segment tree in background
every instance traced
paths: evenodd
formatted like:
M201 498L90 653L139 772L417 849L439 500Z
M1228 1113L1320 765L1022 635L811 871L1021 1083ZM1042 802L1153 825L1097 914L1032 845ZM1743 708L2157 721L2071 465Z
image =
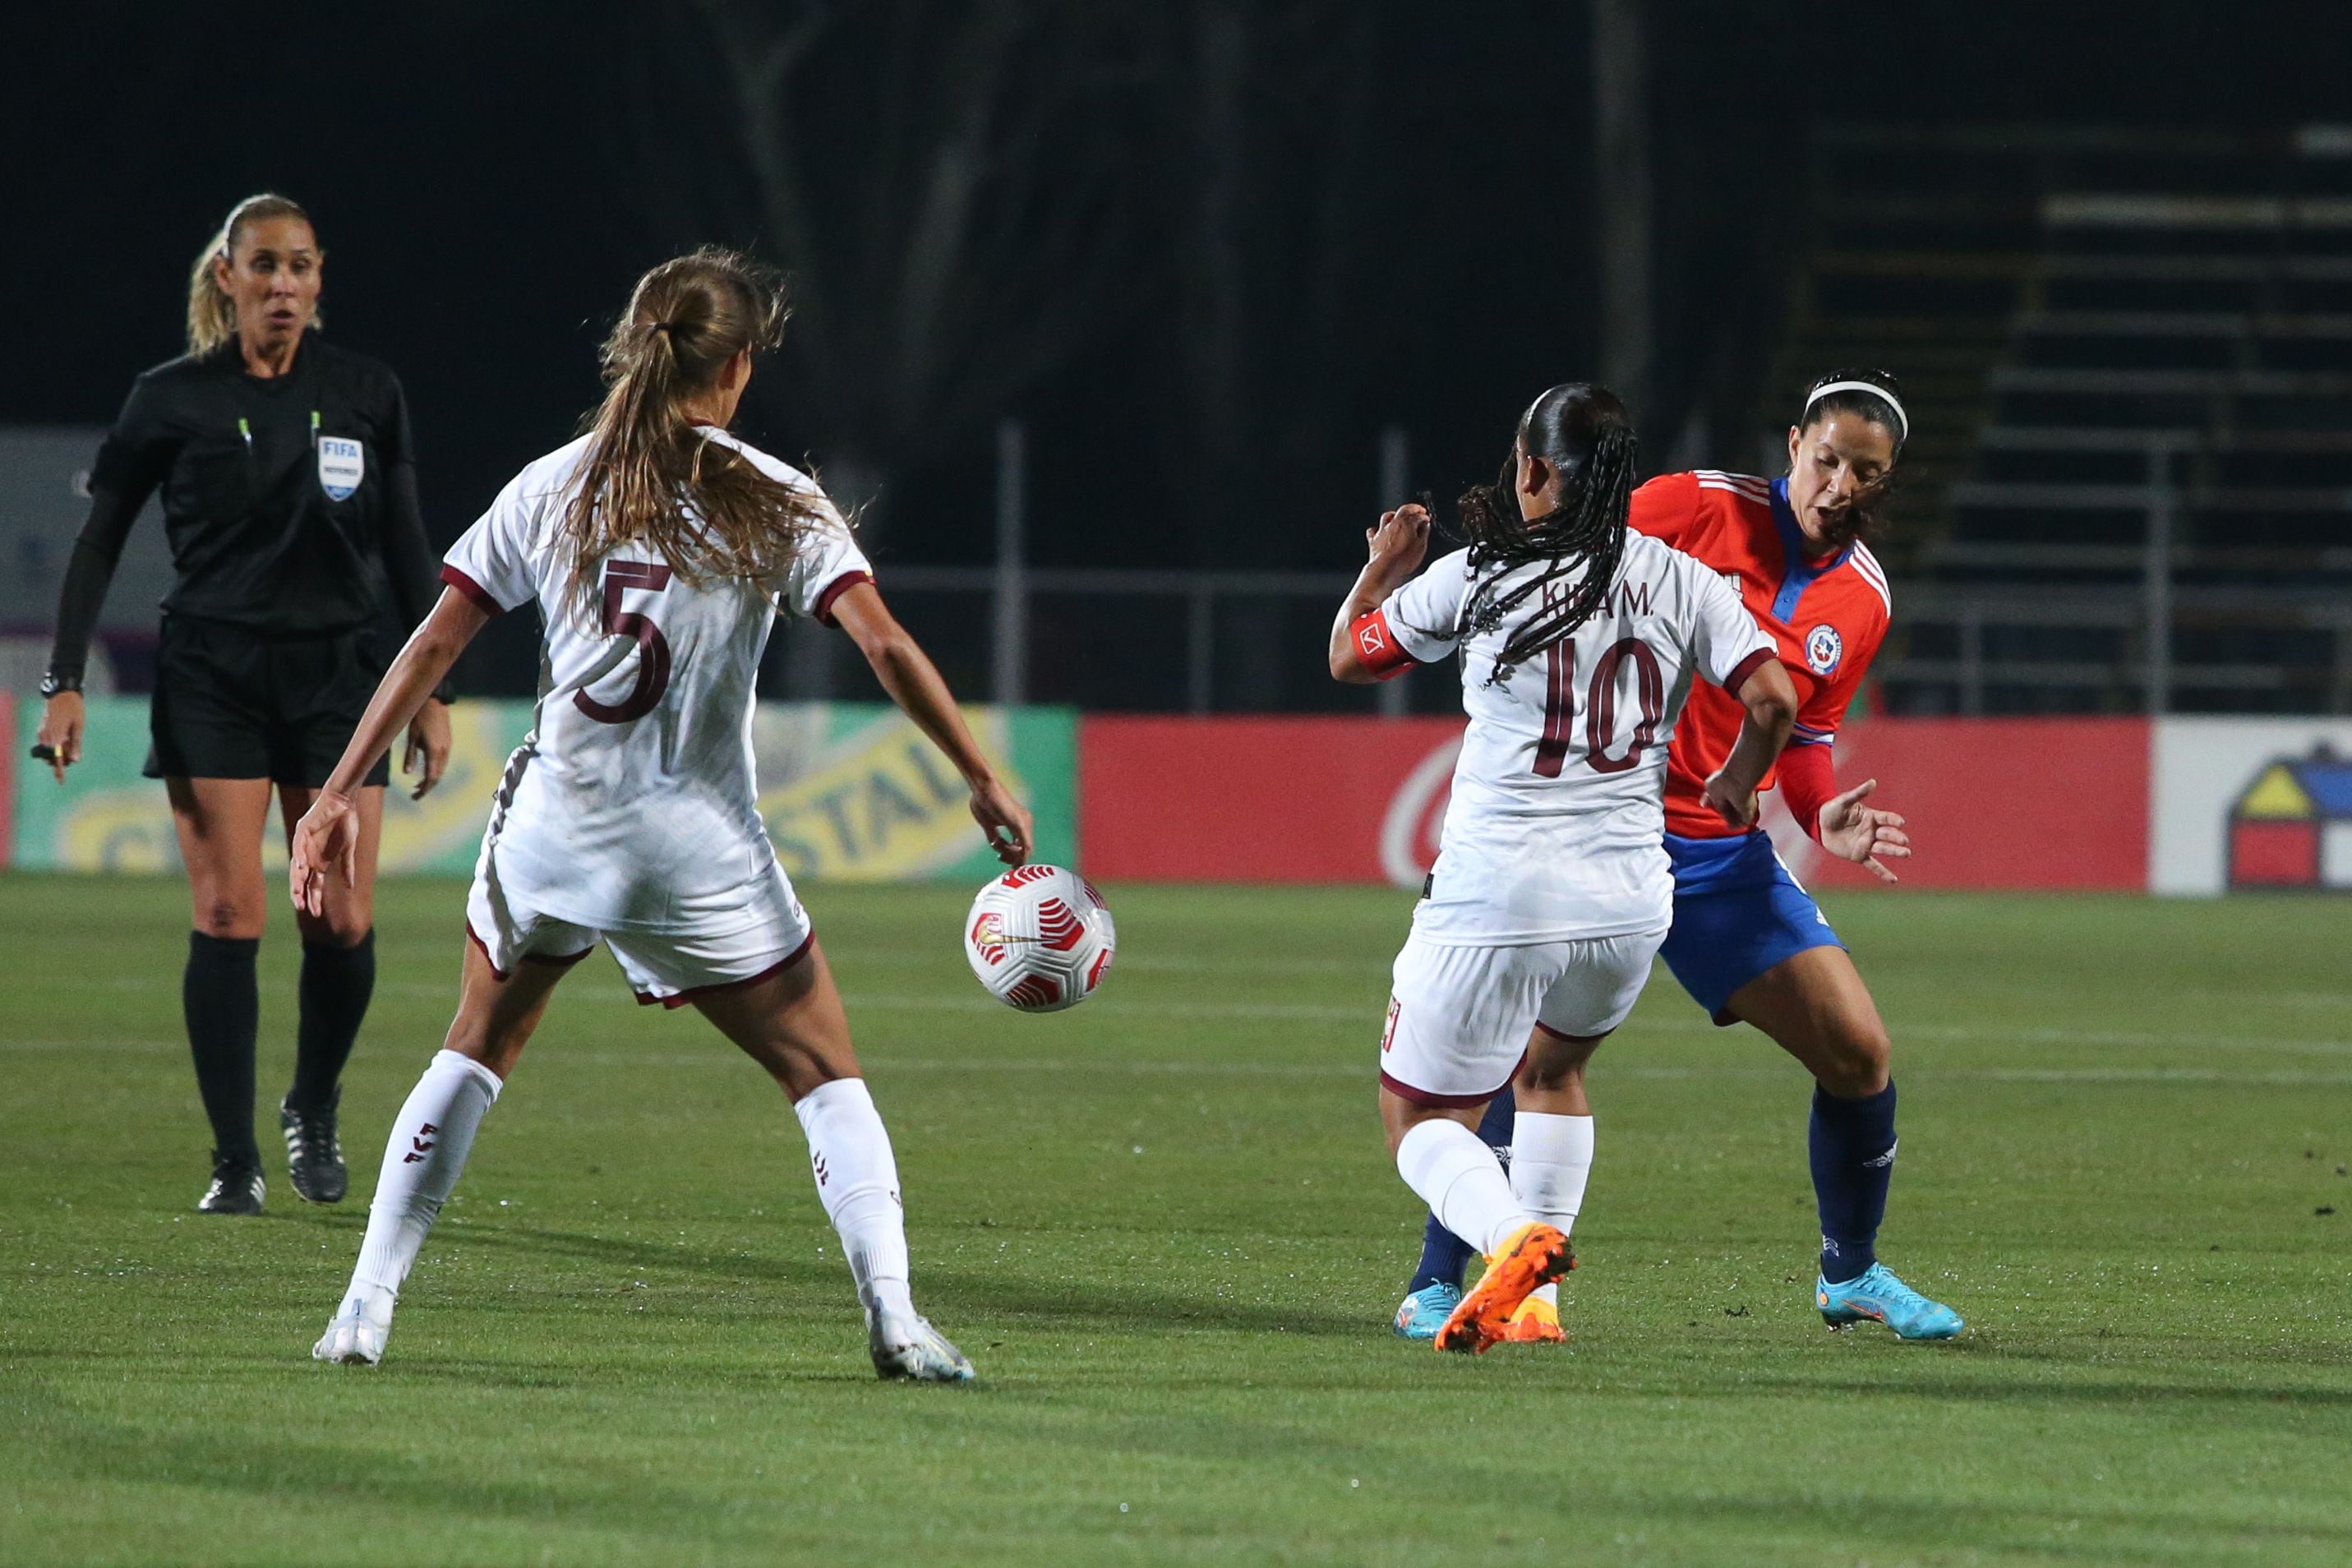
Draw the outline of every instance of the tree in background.
M1183 447L1170 467L1186 489L1210 498L1297 500L1328 472L1360 385L1363 259L1375 245L1371 142L1378 9L1322 0L1171 0L1127 11L1138 72L1147 85L1152 153L1174 176L1160 185L1153 220L1182 349L1183 417L1174 430ZM1192 542L1198 560L1229 564L1254 533L1244 509L1234 509L1225 528L1201 528ZM1360 466L1370 475L1373 448L1366 442Z
M1160 0L1116 6L1064 0L679 0L656 11L623 12L627 60L646 62L656 90L621 93L620 142L645 216L671 244L716 236L749 245L793 277L794 374L767 384L847 495L870 496L912 464L967 444L1108 326L1159 312L1139 337L1168 343L1177 373L1162 459L1188 496L1247 497L1328 459L1349 405L1375 80L1375 8L1325 0ZM1235 539L1214 526L1198 531L1197 557L1222 558Z
M781 401L795 429L827 458L827 484L846 501L879 500L907 467L974 438L1085 340L1126 235L1107 27L1086 0L683 0L622 23L661 85L653 93L625 93L620 139L648 219L673 242L723 237L786 268L794 314L787 342L793 373L753 384L753 396Z

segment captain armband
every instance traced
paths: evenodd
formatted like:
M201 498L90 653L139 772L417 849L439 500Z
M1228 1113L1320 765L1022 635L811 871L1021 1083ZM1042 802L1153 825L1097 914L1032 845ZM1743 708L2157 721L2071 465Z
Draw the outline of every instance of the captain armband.
M1350 632L1359 663L1378 679L1388 680L1413 667L1416 661L1402 648L1381 608L1375 608L1351 622Z

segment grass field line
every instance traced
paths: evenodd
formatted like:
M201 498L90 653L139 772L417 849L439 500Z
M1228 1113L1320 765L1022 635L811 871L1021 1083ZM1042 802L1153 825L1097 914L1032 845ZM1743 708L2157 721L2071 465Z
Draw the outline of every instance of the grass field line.
M1274 1063L1156 1059L1101 1054L1060 1058L912 1058L877 1053L868 1058L869 1066L882 1071L1069 1075L1087 1072L1117 1075L1348 1080L1370 1076L1366 1062ZM2352 1085L2352 1071L2243 1070L2217 1067L2037 1068L1912 1067L1905 1069L1906 1078L1994 1082L2130 1085L2213 1082L2282 1087L2340 1087ZM558 1042L541 1054L554 1064L613 1068L736 1068L741 1059L715 1042L703 1051L567 1050ZM1760 1079L1786 1078L1789 1068L1777 1062L1752 1067L1654 1066L1604 1062L1602 1070L1610 1078L1648 1081ZM90 1051L164 1055L184 1054L184 1042L152 1040L0 1040L0 1053Z
M1379 1005L1353 1005L1269 1002L1136 1003L1123 1000L1116 1005L1123 1012L1141 1011L1161 1016L1335 1022L1371 1019L1376 1026L1381 1014ZM960 996L908 994L879 995L847 991L845 997L850 1007L1001 1015L1006 1005L978 994ZM458 991L455 974L446 981L386 980L376 983L374 994L443 999L454 1006ZM116 976L107 984L115 990L178 990L176 976ZM593 984L585 989L610 996L629 997L627 990L607 984ZM565 994L577 995L583 988L574 985Z
M2263 1036L2133 1030L2086 1030L2032 1026L1914 1023L1895 1020L1889 1025L1897 1041L1996 1042L2143 1048L2200 1048L2328 1056L2352 1055L2352 1039L2278 1037ZM1317 1023L1378 1022L1379 1008L1335 1004L1232 1001L1147 1001L1105 997L1093 1016ZM980 994L864 994L853 988L844 994L849 1009L1003 1016L1003 1005ZM457 987L450 981L381 981L377 994L441 999L454 1006ZM1639 1019L1631 1026L1634 1034L1664 1033L1713 1037L1717 1026L1696 1016ZM176 988L176 981L163 976L117 976L107 983L112 989ZM604 983L589 989L614 998L629 994L624 989Z
M1947 1042L1997 1042L2138 1048L2195 1048L2326 1056L2352 1055L2352 1039L2316 1038L2134 1030L2088 1030L2032 1026L1907 1023L1897 1020L1890 1025L1895 1038ZM1145 1001L1106 997L1091 1016L1346 1023L1377 1022L1379 1009L1332 1004L1229 1001ZM1004 1005L983 995L881 994L851 991L844 998L853 1013L865 1010L1003 1016ZM1688 1015L1664 1018L1643 1016L1631 1026L1633 1037L1654 1033L1715 1037L1718 1032L1713 1023ZM377 994L440 998L454 1005L457 988L453 982L379 982ZM597 986L597 992L614 997L628 994L616 987Z

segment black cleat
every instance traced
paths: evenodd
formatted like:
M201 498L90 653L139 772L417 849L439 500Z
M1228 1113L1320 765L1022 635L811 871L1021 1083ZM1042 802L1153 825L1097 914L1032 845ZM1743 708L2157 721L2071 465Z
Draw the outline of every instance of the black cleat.
M337 1133L337 1100L319 1110L299 1110L289 1101L281 1103L280 1121L286 1143L290 1184L299 1197L313 1204L331 1204L341 1202L348 1191L348 1173Z
M196 1206L199 1213L238 1215L257 1215L262 1214L266 1189L263 1174L258 1165L223 1156L215 1150L212 1181Z

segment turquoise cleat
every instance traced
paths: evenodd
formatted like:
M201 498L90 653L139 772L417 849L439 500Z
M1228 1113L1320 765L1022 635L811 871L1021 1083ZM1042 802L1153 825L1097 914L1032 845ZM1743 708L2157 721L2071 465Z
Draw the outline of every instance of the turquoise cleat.
M1465 1293L1458 1285L1440 1282L1427 1286L1405 1297L1394 1315L1394 1333L1410 1341L1432 1341L1462 1301Z
M1923 1297L1882 1265L1874 1264L1865 1273L1852 1281L1833 1286L1825 1279L1816 1281L1816 1304L1825 1322L1834 1330L1865 1319L1880 1321L1903 1340L1944 1340L1958 1335L1964 1326L1962 1319L1949 1308Z

